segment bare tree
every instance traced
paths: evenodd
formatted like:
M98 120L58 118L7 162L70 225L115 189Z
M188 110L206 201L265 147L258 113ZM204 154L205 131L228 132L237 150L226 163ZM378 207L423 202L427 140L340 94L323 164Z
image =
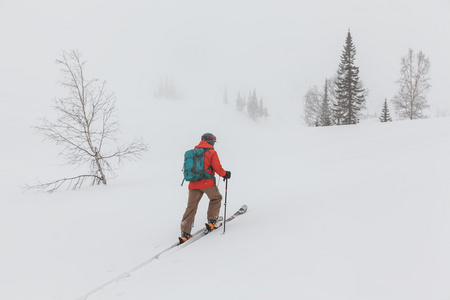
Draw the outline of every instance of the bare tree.
M310 87L304 97L304 105L303 114L302 118L306 125L311 127L318 126L320 110L321 108L322 96L317 86L312 86L314 87Z
M302 118L306 125L311 127L316 126L330 126L334 124L338 124L334 119L333 111L332 110L332 106L336 101L336 95L334 89L336 85L335 82L336 77L332 77L325 80L324 86L322 87L322 91L316 86L310 87L304 97L304 105L303 114Z
M73 177L60 179L46 183L42 183L32 186L25 186L29 189L39 189L51 193L57 190L62 186L67 185L67 188L80 188L87 179L92 184L106 184L108 176L114 176L115 165L121 165L124 159L138 159L149 147L140 138L128 144L118 145L116 136L119 130L119 123L115 115L115 95L106 91L106 82L95 79L87 79L84 72L86 62L81 60L81 54L74 50L69 52L63 52L61 59L56 61L64 75L61 85L69 90L69 96L56 101L54 108L58 114L57 121L51 121L46 118L43 119L42 125L34 127L38 132L43 134L48 139L64 147L60 154L64 156L68 164L80 166L89 164L89 173Z
M429 107L426 97L426 94L430 88L430 78L428 74L430 70L430 60L420 51L416 56L411 48L408 53L408 54L401 59L401 66L400 77L397 82L400 86L397 94L392 101L396 112L399 117L403 119L418 119L425 118L423 111Z

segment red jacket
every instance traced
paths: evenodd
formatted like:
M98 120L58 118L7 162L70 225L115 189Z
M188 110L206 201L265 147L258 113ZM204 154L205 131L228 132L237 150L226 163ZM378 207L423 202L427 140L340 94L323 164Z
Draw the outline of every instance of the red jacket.
M204 163L204 167L206 171L212 175L215 175L215 173L222 177L226 175L226 171L222 167L217 153L214 149L214 147L209 144L205 141L201 141L195 148L205 148L210 150L205 152ZM215 185L215 179L214 178L210 179L201 179L197 181L190 181L188 188L191 189L205 189L211 187Z

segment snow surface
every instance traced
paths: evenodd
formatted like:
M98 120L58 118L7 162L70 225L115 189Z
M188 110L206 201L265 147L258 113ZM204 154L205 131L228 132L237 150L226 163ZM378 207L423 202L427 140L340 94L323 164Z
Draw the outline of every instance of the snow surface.
M0 299L21 300L77 299L150 258L174 243L179 235L179 223L187 202L187 186L180 187L182 179L181 167L184 151L196 145L204 132L212 132L219 138L216 147L224 168L233 172L228 189L228 215L245 203L249 208L247 214L228 224L226 235L216 232L184 248L171 251L118 281L89 296L88 300L195 299L431 299L450 299L450 197L449 118L384 123L371 119L358 125L322 128L304 128L294 116L298 111L282 115L274 112L268 121L255 122L216 99L201 100L190 98L177 101L150 100L132 105L118 101L124 141L141 136L149 143L150 149L141 161L127 163L107 186L88 187L74 191L62 190L53 194L23 192L18 186L35 183L37 178L44 181L82 172L63 165L55 146L34 133L30 126L39 124L37 117L50 111L36 103L25 106L8 99L2 102L0 161L3 171L0 177L2 190L0 202ZM201 200L194 230L203 226L208 201L206 197ZM224 183L219 180L219 189L224 192ZM196 109L202 118L193 118Z
M380 124L376 119L353 126L306 128L300 124L301 100L309 87L321 84L336 71L346 34L350 28L358 52L356 62L362 79L370 92L367 104L371 114L380 112L385 99L390 100L396 94L400 59L410 49L423 52L432 60L429 116L448 115L450 1L446 0L310 1L216 1L149 0L0 1L0 29L2 40L0 67L0 166L0 300L75 300L89 294L88 300L209 299L243 299L370 300L450 299L450 233L449 174L450 118ZM57 156L60 149L32 131L42 117L54 118L51 100L68 94L55 84L62 76L54 62L64 50L79 49L87 61L87 76L108 80L108 90L115 93L124 142L143 136L151 148L141 161L127 163L107 185L47 194L22 191L21 186L82 173L83 169L73 169ZM195 146L204 132L213 132L218 138L217 149L225 169L233 171L228 190L228 215L247 203L248 213L228 224L225 236L219 231L184 248L175 249L95 293L90 293L172 245L179 235L179 223L187 202L187 186L180 187L183 152ZM239 92L244 95L254 88L272 114L268 121L255 122L220 102L226 85L231 104ZM151 98L161 80L172 79L182 95L181 101L162 101ZM205 222L207 198L201 201L195 229Z

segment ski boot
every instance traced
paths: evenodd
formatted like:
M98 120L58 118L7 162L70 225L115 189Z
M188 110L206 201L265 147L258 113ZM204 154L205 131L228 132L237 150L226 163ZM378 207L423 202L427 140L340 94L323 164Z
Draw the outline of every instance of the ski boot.
M207 224L206 222L205 224L206 228L205 233L208 233L217 228L220 227L216 220L209 219Z
M179 244L182 244L193 237L190 233L182 232L181 235L182 236L178 238L179 240Z

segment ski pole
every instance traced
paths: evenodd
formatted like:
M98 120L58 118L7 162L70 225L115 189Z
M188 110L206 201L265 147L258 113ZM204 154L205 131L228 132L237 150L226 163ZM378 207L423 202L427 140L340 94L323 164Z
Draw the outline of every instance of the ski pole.
M226 183L225 190L225 194L224 211L224 229L223 234L225 234L226 222L227 218L226 215L227 199L227 191L228 183L228 179L226 179L225 182L226 182L225 185Z

